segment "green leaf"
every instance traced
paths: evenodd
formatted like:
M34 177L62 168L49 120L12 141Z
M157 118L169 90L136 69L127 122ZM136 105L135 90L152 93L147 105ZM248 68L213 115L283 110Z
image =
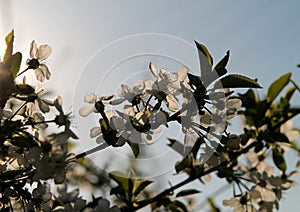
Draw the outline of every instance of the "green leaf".
M285 94L284 98L289 102L292 97L294 93L297 89L296 87L292 87L288 89Z
M10 139L10 143L11 143L16 146L23 148L28 148L33 147L38 145L36 143L30 134L28 133L21 133L19 134L14 134L11 140Z
M205 142L203 138L202 137L198 137L193 147L192 148L191 152L192 152L194 158L196 158L201 145Z
M195 42L196 46L197 46L199 58L200 61L201 77L204 78L211 72L212 72L213 59L207 48L202 44L201 44L196 41Z
M16 92L21 95L26 95L33 94L35 91L35 89L31 86L27 84L17 84L16 87Z
M242 107L249 108L256 108L257 100L257 99L256 95L252 89L249 89L246 93L242 94L238 93L239 97L242 101Z
M276 149L278 148L274 148L273 151L273 155L272 153L273 159L273 160L275 164L278 168L284 172L285 172L287 168L283 153L281 152L283 151Z
M118 183L119 187L120 185L127 193L129 190L129 183L128 183L130 179L129 180L128 176L120 171L114 171L109 173L109 177Z
M201 193L201 191L194 189L186 189L188 190L183 190L176 194L176 197L187 196L187 195L191 195L199 193Z
M128 142L129 145L131 149L133 154L135 157L136 158L137 158L140 152L139 145L139 144Z
M230 53L229 49L226 53L226 54L222 60L216 65L214 69L220 77L226 74L227 72L226 67L229 60Z
M139 180L139 181L135 183L134 189L133 193L135 197L136 196L142 191L149 185L152 183L153 183L153 181L147 180Z
M214 212L220 212L221 211L215 204L212 198L208 198L207 200L211 208L211 210L209 211Z
M263 133L263 139L271 143L277 142L286 143L290 143L290 142L286 135L283 134L279 132L269 132L267 133Z
M22 58L22 54L19 52L15 53L12 57L12 60L10 70L12 73L14 78L16 77L18 72L19 72L20 68L20 66Z
M110 191L110 195L118 195L125 196L126 195L126 191L120 186L119 186L112 188Z
M193 75L189 73L188 74L189 83L199 89L200 88L204 85L203 84L200 78L200 77Z
M291 73L287 73L276 80L272 83L268 90L267 99L267 100L269 103L273 102L278 95L289 82L290 81Z
M3 58L3 61L2 61L5 65L10 66L10 61L9 61L11 58L13 50L14 34L14 30L12 30L6 37L5 39L7 47Z
M189 157L184 157L180 162L176 163L175 168L176 172L178 173L188 167L189 167L189 166L191 162Z
M231 74L226 76L221 79L220 80L223 86L223 88L261 88L261 87L257 82L257 81L242 75L235 74Z
M172 201L170 204L168 204L167 208L171 210L171 212L188 212L188 210L185 204L177 200Z

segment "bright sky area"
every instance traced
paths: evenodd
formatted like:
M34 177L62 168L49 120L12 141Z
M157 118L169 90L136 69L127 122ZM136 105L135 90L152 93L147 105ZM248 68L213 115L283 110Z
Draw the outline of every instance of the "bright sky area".
M156 33L174 36L184 40L192 45L195 40L207 45L216 61L222 57L228 49L232 52L228 68L231 73L239 73L257 79L264 88L281 75L287 72L292 72L294 81L300 83L300 69L295 66L300 63L300 2L296 0L276 1L235 1L231 0L223 1L173 1L169 0L165 1L154 0L150 1L139 0L131 1L61 1L57 0L49 1L39 1L35 0L19 1L1 0L0 9L0 45L2 54L5 35L9 33L11 29L15 29L15 49L24 53L24 59L28 58L29 44L34 38L38 44L48 44L54 49L48 63L52 73L52 79L44 85L54 93L58 93L63 97L65 108L72 106L74 91L77 85L77 81L87 63L95 53L113 41L128 36L144 33ZM297 211L299 198L299 186L291 190L284 200L280 211ZM209 187L205 192L212 193L214 187ZM76 99L82 100L84 96L75 96ZM99 75L104 75L103 70L99 70ZM299 121L296 126L300 127Z

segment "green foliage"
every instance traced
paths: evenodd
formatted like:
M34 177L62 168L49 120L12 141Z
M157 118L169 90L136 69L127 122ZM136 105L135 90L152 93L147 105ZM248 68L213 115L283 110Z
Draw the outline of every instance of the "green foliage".
M271 103L272 103L279 94L289 82L291 77L291 73L287 73L276 80L272 83L268 90L267 99L268 102Z
M6 49L5 53L3 57L3 64L9 67L10 67L11 63L11 59L13 51L14 34L14 33L13 29L6 37L5 39L7 48Z
M26 71L44 66L35 77L41 82L50 77L50 71L36 58L31 58L25 70L19 73L22 56L21 52L13 53L14 32L12 31L5 38L7 48L1 63L1 74L5 73L5 80L1 81L0 136L0 211L13 210L14 203L20 203L22 209L30 211L49 211L53 210L84 211L136 211L146 206L151 206L152 210L164 210L178 212L186 212L190 210L190 206L185 197L201 193L198 189L182 189L182 187L196 180L204 184L210 174L215 173L217 177L233 185L233 198L223 203L238 210L256 208L263 210L263 204L268 201L268 207L278 208L282 193L293 185L291 178L297 171L286 172L289 170L285 158L286 149L292 149L299 153L300 149L289 131L298 132L289 125L291 120L300 113L300 108L292 106L291 101L295 92L300 90L298 86L292 79L291 73L285 74L271 84L268 90L266 98L260 99L254 88L262 88L256 80L237 74L227 74L227 66L230 55L229 50L213 69L213 59L207 47L195 41L199 54L201 74L197 76L189 73L186 67L181 68L176 74L163 70L158 71L153 63L150 63L150 70L154 76L153 86L122 87L123 94L116 101L114 95L99 97L94 94L85 97L85 102L92 104L80 111L81 116L86 116L93 112L100 116L97 126L91 130L91 137L97 137L103 143L96 148L78 155L70 154L69 138L78 138L70 129L69 114L63 113L61 96L50 102L41 98L33 85L15 82L15 78ZM128 175L120 171L115 171L105 175L104 171L88 165L82 157L104 148L120 148L127 143L130 147L134 156L138 157L140 151L138 142L144 140L149 145L153 143L154 134L160 126L168 127L170 121L179 124L185 137L184 142L170 138L168 146L180 155L178 161L175 165L176 174L185 174L188 178L174 184L157 194L153 194L149 186L154 181L143 179L136 179L134 174ZM108 186L106 193L117 196L119 208L110 205L109 201L101 197L94 197L89 204L80 197L78 189L68 192L66 182L79 184L87 180L94 187ZM245 119L244 130L240 135L233 134L227 129L235 115L240 115ZM34 40L31 44L31 55L49 56L52 48L47 45L36 46ZM71 176L66 179L66 172L70 170L71 164L75 164L86 170L84 176ZM130 112L116 110L112 118L106 107L124 103L123 109L130 109ZM265 163L269 166L269 157L280 171L275 174L268 169L260 170L261 164ZM63 184L58 190L56 196L50 192L48 180L53 180L55 184ZM50 122L58 128L63 127L63 131L49 133L45 130ZM50 111L51 106L59 114L48 120L44 114ZM234 88L251 88L244 93L234 97ZM212 199L207 199L212 211L220 211ZM280 95L290 81L293 85L284 95ZM2 85L10 78L13 89ZM262 188L268 188L268 198L261 192ZM240 163L243 158L248 158L248 165ZM113 188L110 183L110 179L115 183ZM115 121L121 122L119 128ZM133 136L137 140L130 140ZM235 193L238 187L239 194Z
M12 56L11 61L12 59L10 70L12 73L14 78L16 77L18 72L19 72L22 59L22 54L19 52L18 52L13 55Z
M185 196L190 195L201 193L201 191L194 189L185 189L187 190L183 190L177 193L176 196L177 197Z
M231 74L224 77L220 80L222 84L223 88L261 88L261 87L257 82L257 81L242 75L235 74Z
M221 211L215 204L215 203L212 198L208 198L208 200L207 200L210 206L210 212L220 212Z
M273 148L272 154L273 160L275 164L281 171L285 172L287 168L287 167L284 157L283 152L282 150L275 147L276 148Z

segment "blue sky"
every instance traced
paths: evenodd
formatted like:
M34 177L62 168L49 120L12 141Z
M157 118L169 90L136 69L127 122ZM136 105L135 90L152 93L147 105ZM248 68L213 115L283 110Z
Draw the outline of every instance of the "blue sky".
M239 73L258 79L262 86L266 87L279 76L287 72L292 72L294 81L300 82L300 69L295 66L300 63L300 2L296 0L276 1L267 0L263 1L235 1L231 0L223 1L161 1L157 0L147 1L142 0L128 1L61 1L57 0L49 1L40 1L34 0L20 1L14 0L10 1L0 0L0 37L3 38L11 29L15 29L16 41L16 49L24 52L24 59L28 56L29 44L33 38L40 44L48 44L52 46L53 50L49 63L52 73L52 80L46 83L48 87L53 88L53 92L61 94L67 107L72 105L74 91L78 78L94 54L108 44L123 37L143 33L157 33L175 36L186 41L192 45L194 40L204 43L210 50L216 61L222 57L227 50L231 49L231 59L228 66L231 73ZM296 211L298 188L294 188L283 205L281 212L290 209ZM103 71L99 69L99 75L104 75ZM5 42L1 41L0 45L2 48Z

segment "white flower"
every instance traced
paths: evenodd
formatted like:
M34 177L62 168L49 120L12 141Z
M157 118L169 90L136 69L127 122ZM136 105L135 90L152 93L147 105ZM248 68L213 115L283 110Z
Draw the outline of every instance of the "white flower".
M131 87L127 85L123 84L122 83L121 88L118 93L118 95L122 98L119 101L120 103L123 98L123 101L126 100L131 103L135 103L133 101L138 97L144 95L145 93L145 83L141 80L137 80L134 85Z
M266 169L267 166L265 162L266 155L263 154L265 153L259 152L261 153L256 153L253 151L249 151L246 155L247 159L250 164L247 169L256 168L258 172L261 172Z
M33 197L38 201L42 201L41 204L41 209L44 211L51 211L51 208L53 204L52 197L52 195L50 191L50 185L46 183L41 184L43 183L38 182L37 188L34 189L32 193Z
M114 95L110 95L101 97L96 97L98 96L94 93L89 93L91 94L87 94L84 98L84 101L85 103L89 103L89 105L86 105L81 108L80 108L79 112L80 116L85 117L92 113L93 112L99 112L96 107L96 103L99 101L100 101L104 104L108 104L112 102L114 98Z
M153 138L153 134L157 133L161 130L159 129L161 125L165 125L167 123L167 119L165 115L162 111L154 111L150 113L147 111L141 111L136 114L132 106L124 106L124 113L116 111L119 115L118 119L113 119L112 124L116 130L117 130L121 137L131 142L139 144L141 141L145 141L148 144L153 144L154 142Z
M293 121L291 120L286 121L283 125L281 125L280 129L281 133L283 133L287 136L290 141L296 141L300 136L300 134L299 130L293 128Z
M42 82L46 79L50 79L51 74L48 68L45 64L45 60L49 57L52 51L51 47L48 45L42 45L37 48L36 42L34 40L31 42L30 49L30 55L31 59L28 59L27 62L28 68L26 69L33 69L35 73L36 79Z
M64 114L62 106L62 98L59 96L58 95L54 101L54 105L57 110L58 110L59 114L60 115L57 115L55 119L55 123L60 127L61 126L65 126L65 133L70 137L75 138L73 139L78 139L78 138L75 134L70 128L71 122L69 119L70 117L70 113L66 114Z
M101 127L92 127L94 128L90 129L90 137L93 138L97 137L96 140L97 143L99 144L103 142L104 142L103 133L102 135ZM114 111L109 111L105 112L105 113L110 123L112 122L111 120L114 115L115 115Z
M178 73L171 73L164 69L160 69L159 73L154 63L150 62L149 66L150 70L154 77L156 77L156 81L155 83L157 87L157 89L159 89L167 93L170 93L176 96L180 94L182 92L178 92L184 85L188 86L187 83L183 83L185 78L187 77L188 69L188 68L184 66L179 69Z
M254 191L259 193L260 194L259 198L263 201L268 202L275 202L277 198L275 193L273 189L276 187L273 183L276 181L272 180L272 175L274 172L274 168L270 166L267 166L267 167L262 174L256 171L251 171L250 176L251 181L256 184L256 185L252 187L251 191Z
M229 120L235 117L237 114L238 109L240 109L242 105L242 101L240 99L236 98L231 98L227 100L225 104L227 110L226 113L226 120Z
M165 96L165 97L162 99L166 101L167 106L170 110L174 112L178 110L178 106L177 105L178 101L175 97L183 93L186 89L190 88L188 84L184 79L186 78L188 70L187 67L183 66L178 72L179 73L171 73L164 69L160 69L159 73L154 63L150 62L149 67L151 72L156 79L153 83L153 81L149 80L145 82L146 86L146 89L151 91L150 92L152 93L156 91L156 93L163 92ZM156 97L159 95L155 95Z
M251 204L247 203L249 201L250 197L248 194L244 194L243 196L239 197L232 197L231 199L227 200L223 200L223 204L224 206L228 206L234 208L233 212L242 212L246 211L253 212L257 212L256 208Z

